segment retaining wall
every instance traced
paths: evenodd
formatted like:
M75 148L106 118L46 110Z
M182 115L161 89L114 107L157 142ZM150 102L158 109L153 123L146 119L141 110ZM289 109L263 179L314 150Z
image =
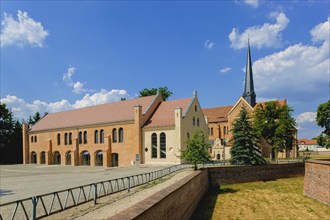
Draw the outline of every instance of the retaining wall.
M260 166L243 166L221 167L207 168L208 172L210 186L218 186L221 184L225 184L238 183L258 181L266 181L273 180L281 178L288 178L293 177L304 176L305 170L304 163L290 163L288 164L276 164Z
M193 213L199 202L207 190L209 185L208 184L208 174L207 170L200 170L202 171L197 171L179 181L168 187L158 192L138 203L110 218L110 220L120 220L129 219L146 220L150 219L155 220L178 219L182 220L189 219Z
M328 205L330 205L330 161L323 161L311 160L306 162L305 170L304 187L304 194L319 201Z

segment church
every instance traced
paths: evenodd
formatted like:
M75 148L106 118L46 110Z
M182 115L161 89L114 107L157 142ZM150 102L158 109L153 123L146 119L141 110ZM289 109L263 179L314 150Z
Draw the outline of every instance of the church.
M256 103L256 94L254 88L252 65L250 46L248 41L248 46L246 66L245 83L243 95L239 98L235 104L230 106L224 106L209 108L204 108L203 111L204 115L208 118L208 131L209 139L211 143L212 147L210 150L210 155L212 160L227 160L231 158L230 149L232 145L231 141L232 137L231 129L234 121L238 116L243 106L252 114L258 104L265 105L265 102ZM271 147L263 140L260 141L261 151L264 158L269 158L271 153ZM277 158L296 158L297 152L295 147L290 151L278 152ZM287 104L286 100L278 100L279 104L282 106Z
M202 109L195 90L192 97L183 99L164 101L160 94L88 107L45 115L33 127L23 123L23 164L52 164L77 166L84 165L110 167L140 164L179 164L185 162L179 157L181 150L185 148L187 139L197 130L201 130L208 136L212 147L209 152L212 160L229 160L232 136L231 131L232 125L243 106L252 114L257 104L265 104L256 102L256 95L254 88L250 46L248 42L245 83L243 94L234 105ZM272 149L265 141L261 140L261 150L264 157L269 157ZM296 148L290 151L278 153L277 158L296 158ZM287 100L278 100L280 105L285 105Z

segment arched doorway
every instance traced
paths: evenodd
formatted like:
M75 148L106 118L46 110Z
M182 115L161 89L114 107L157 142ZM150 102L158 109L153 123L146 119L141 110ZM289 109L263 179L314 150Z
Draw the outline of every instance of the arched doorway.
M71 165L71 151L68 151L65 156L65 164L67 165Z
M217 156L217 160L220 160L220 154L218 152Z
M103 166L103 152L101 151L97 151L95 154L95 165L98 166Z
M57 151L55 151L53 155L53 164L60 165L61 163L61 156L59 152Z
M37 162L37 156L36 152L32 151L34 152L31 152L31 157L30 155L31 159L31 162L29 163L34 164L38 163Z
M40 164L45 164L46 162L46 156L44 151L43 150L40 154Z
M119 158L118 153L112 153L112 167L117 167L119 163Z
M90 165L90 153L87 151L83 151L81 154L81 165Z

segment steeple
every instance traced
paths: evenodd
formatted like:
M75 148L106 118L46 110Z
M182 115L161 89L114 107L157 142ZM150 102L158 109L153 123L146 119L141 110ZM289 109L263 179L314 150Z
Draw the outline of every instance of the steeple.
M252 64L251 58L250 47L249 38L248 41L248 49L246 66L245 85L244 90L243 97L253 108L256 104L256 95L254 89L253 77Z

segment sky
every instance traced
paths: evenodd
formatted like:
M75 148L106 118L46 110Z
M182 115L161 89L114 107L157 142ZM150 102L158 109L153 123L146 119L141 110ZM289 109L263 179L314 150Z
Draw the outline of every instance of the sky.
M250 41L255 89L258 101L285 99L294 110L293 115L298 124L298 138L313 138L323 130L316 125L315 118L318 105L329 100L330 67L329 48L330 35L329 24L329 12L330 4L329 0L289 1L243 0L229 1L10 1L4 0L0 2L1 10L1 92L0 101L12 110L15 117L21 120L38 111L43 114L73 109L137 97L140 90L147 88L156 88L167 86L173 93L172 99L192 97L194 89L198 92L198 98L203 108L234 105L243 93L248 37Z

